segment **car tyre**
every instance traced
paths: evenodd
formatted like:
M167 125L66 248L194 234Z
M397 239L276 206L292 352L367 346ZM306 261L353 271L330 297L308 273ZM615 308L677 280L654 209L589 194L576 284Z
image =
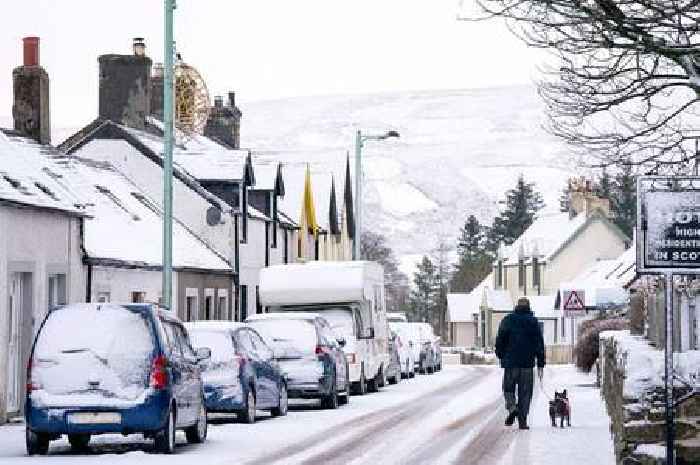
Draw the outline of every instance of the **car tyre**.
M328 409L333 410L337 409L339 405L339 402L337 390L336 383L335 379L333 379L331 385L330 391L328 395L324 396L321 400L321 405L324 409Z
M255 423L256 417L256 401L255 396L252 389L248 389L246 404L244 409L238 413L238 417L241 423L251 424Z
M83 451L87 449L89 443L91 438L91 434L68 434L68 440L71 446L74 451Z
M360 379L358 383L357 384L355 391L356 394L361 396L367 394L368 390L367 380L366 379L364 370L364 366L362 366L361 370Z
M168 413L166 423L162 429L156 433L154 444L156 452L164 454L173 454L175 450L176 420L175 409L171 407Z
M286 384L282 384L279 389L279 399L278 406L271 410L272 415L276 417L282 416L286 416L288 412L288 395L287 388Z
M185 430L186 438L189 444L198 444L202 443L206 440L208 429L207 421L208 423L206 407L202 401L198 418L196 423Z
M49 448L49 436L45 434L33 432L28 426L26 429L26 446L27 454L31 456L34 455L47 455Z

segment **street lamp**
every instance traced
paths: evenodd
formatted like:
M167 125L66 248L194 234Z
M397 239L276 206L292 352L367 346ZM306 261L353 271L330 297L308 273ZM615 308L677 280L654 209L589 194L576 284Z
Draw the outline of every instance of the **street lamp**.
M380 135L363 135L359 129L356 134L355 147L355 173L356 189L355 222L354 241L353 260L361 260L361 231L362 195L362 167L361 163L362 149L366 141L373 140L385 140L391 138L399 138L400 134L396 131L392 130Z
M162 272L162 303L165 308L172 310L172 197L173 157L174 134L174 76L173 61L174 53L173 30L173 12L176 6L174 0L165 0L165 29L165 52L163 97L164 105L164 145L163 178L164 207L163 222L163 249Z

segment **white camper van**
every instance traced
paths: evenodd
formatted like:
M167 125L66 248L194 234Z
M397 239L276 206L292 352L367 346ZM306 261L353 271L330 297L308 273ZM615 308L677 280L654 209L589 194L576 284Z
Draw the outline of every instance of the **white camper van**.
M350 262L315 262L272 266L261 270L259 290L261 304L270 312L302 311L318 313L328 321L338 336L344 338L346 343L344 349L348 361L349 376L356 394L363 394L368 391L375 391L386 384L385 368L390 361L388 329L386 314L383 271L382 266L374 262L354 261Z

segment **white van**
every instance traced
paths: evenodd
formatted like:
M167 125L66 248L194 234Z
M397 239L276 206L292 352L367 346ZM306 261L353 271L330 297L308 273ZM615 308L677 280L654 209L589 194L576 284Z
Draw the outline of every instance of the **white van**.
M348 362L349 376L355 393L363 394L369 391L373 392L386 385L386 374L384 369L389 363L389 336L386 315L383 267L375 262L354 261L350 262L315 262L272 266L261 270L259 290L261 304L270 312L290 311L315 312L324 317L339 336L345 339L346 344L344 348Z

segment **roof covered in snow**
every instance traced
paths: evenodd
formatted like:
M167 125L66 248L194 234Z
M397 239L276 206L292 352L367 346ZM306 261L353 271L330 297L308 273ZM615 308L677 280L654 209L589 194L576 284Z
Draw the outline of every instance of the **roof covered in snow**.
M162 267L162 207L130 181L108 165L65 158L55 161L55 171L86 204L86 211L91 217L84 222L84 245L88 260L93 263L118 266L123 264L140 267ZM174 268L214 271L232 275L231 267L224 258L212 250L175 218L173 225L173 264Z
M84 200L71 187L70 183L63 179L57 174L51 157L57 156L58 152L48 146L39 145L29 138L23 137L13 131L0 130L0 200L26 206L57 211L73 215L85 215Z
M484 302L487 307L493 310L506 311L513 310L514 306L510 293L506 290L498 289L493 289L487 286L484 289Z
M504 256L506 262L513 264L518 262L520 256L530 257L535 253L546 261L551 259L558 253L589 224L594 221L602 221L610 226L617 234L628 240L618 228L600 213L596 211L588 215L582 213L572 217L567 213L558 212L544 214L536 219L530 227L512 244L506 248Z
M456 323L473 322L475 315L479 314L483 289L476 289L468 293L449 293L447 296L447 317L449 322Z
M556 295L548 295L544 296L526 296L530 302L531 309L537 318L557 318L561 317L561 312L555 308L556 299Z
M184 325L188 331L213 331L220 332L231 331L247 326L245 323L228 321L197 321L195 322L190 322L184 323Z

